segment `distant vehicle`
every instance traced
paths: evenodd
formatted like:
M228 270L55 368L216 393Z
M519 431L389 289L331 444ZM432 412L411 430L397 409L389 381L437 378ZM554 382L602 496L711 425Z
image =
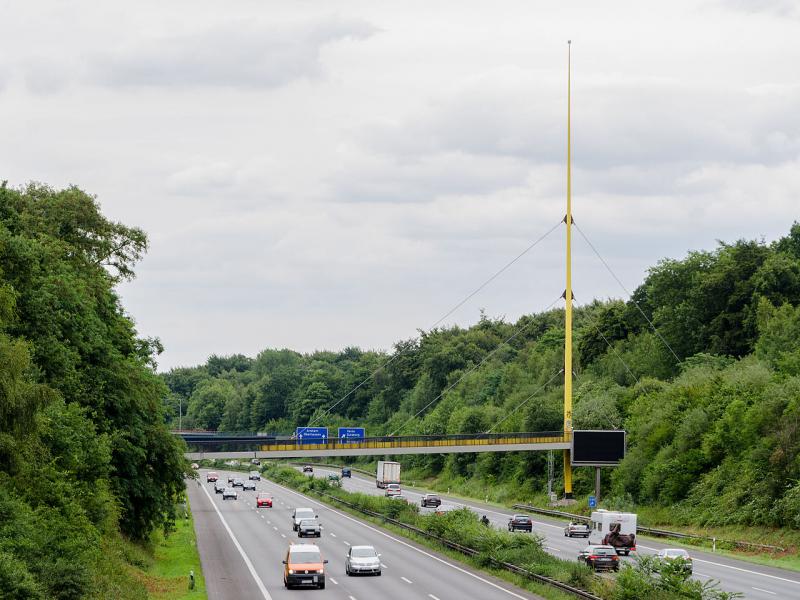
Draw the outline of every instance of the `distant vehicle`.
M616 548L618 554L628 555L632 551L636 551L637 514L612 511L600 509L591 513L591 530L589 541L593 544L611 545Z
M348 477L346 478L351 478L351 468L349 467L342 467L341 472L341 477L343 478Z
M384 488L390 484L400 484L400 463L389 461L378 461L376 477L376 486L379 488Z
M199 464L195 463L193 463L190 465L191 469L195 470L199 469Z
M338 474L334 473L330 473L328 476L328 480L331 481L336 482L340 481L340 478Z
M298 537L321 537L321 527L319 521L315 518L301 519L298 525Z
M564 535L571 538L574 537L580 537L589 538L591 531L587 523L574 522L570 522L564 529Z
M238 494L236 490L232 487L226 487L222 493L223 500L226 500L230 498L235 500L238 499Z
M284 584L287 589L300 586L309 587L325 588L325 579L324 566L328 561L323 559L318 546L311 544L291 544L288 549L283 561L284 567Z
M388 497L393 500L407 501L407 497L402 494L402 493L392 495Z
M385 489L385 496L389 497L403 494L400 485L395 483L387 485Z
M584 562L596 571L601 570L608 570L619 571L619 559L616 551L613 546L605 545L590 545L585 548L579 553L577 558L579 562Z
M305 473L310 472L308 473L313 473L313 467L310 465L306 465L302 467L302 472Z
M293 511L292 518L293 530L297 532L300 521L304 519L313 519L318 518L314 510L310 508L297 508Z
M215 481L214 486L215 493L223 493L227 486L226 486L224 482L220 481Z
M250 471L249 476L249 480L261 481L261 476L259 472L257 471Z
M242 489L243 491L250 490L255 491L256 489L256 485L255 481L251 480L248 480L243 482Z
M255 458L254 458L250 460L251 465L259 465L261 464L259 459Z
M424 494L422 497L420 502L422 507L437 507L441 505L441 500L438 495L434 494Z
M272 508L273 504L272 496L265 492L261 492L257 495L256 502L256 508Z
M508 532L523 531L532 532L533 525L532 524L532 520L530 516L522 514L515 514L509 519L508 526Z
M233 485L234 480L236 479L234 475L229 475L227 478L227 482L229 485Z
M216 482L218 479L218 473L213 471L209 471L206 477L207 483L210 482Z
M348 576L360 574L373 574L381 577L381 569L380 556L372 546L351 546L345 560L345 571Z
M244 485L244 480L240 478L235 478L232 485L234 486L232 487L243 487Z
M683 549L663 549L657 553L658 562L663 564L666 563L681 563L684 569L691 575L693 571L693 563L692 559L687 551Z

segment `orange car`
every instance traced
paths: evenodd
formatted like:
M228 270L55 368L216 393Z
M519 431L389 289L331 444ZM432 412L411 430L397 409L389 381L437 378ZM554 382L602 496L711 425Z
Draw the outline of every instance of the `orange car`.
M265 507L268 508L272 508L273 502L271 495L267 493L263 492L259 492L257 496L256 503L257 508Z
M325 581L324 564L328 563L328 559L323 561L319 547L312 544L291 544L288 549L284 563L284 584L287 589L294 587L316 587L320 589L325 589Z

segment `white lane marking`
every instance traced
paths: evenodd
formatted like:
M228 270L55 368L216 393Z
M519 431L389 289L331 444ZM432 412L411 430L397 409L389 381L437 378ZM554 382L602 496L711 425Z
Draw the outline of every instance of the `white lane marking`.
M333 533L331 531L329 535L335 538L336 537L338 537Z
M800 585L800 581L767 574L751 570L706 560L695 558L694 557L694 563L699 562L727 568L734 570L764 577L794 584L796 585Z
M275 526L273 526L273 529L276 531L279 529Z
M254 579L258 588L261 593L264 600L272 600L271 596L268 592L263 582L255 570L254 566L230 528L218 507L217 507L208 491L203 487L204 491L221 521L223 525L243 559L250 573Z
M350 595L352 596L348 596L349 600L356 600L354 596Z
M402 580L409 584L412 584L413 582L405 577L401 577Z
M338 585L338 582L332 577L328 577L333 584Z
M440 599L432 594L428 594L429 597L433 600L440 600Z
M381 567L384 569L385 569L389 568L383 563L381 563Z
M282 539L283 538L286 538L286 535L285 534L281 534Z
M343 544L350 546L351 544L347 541L343 541Z
M492 582L478 575L447 561L414 546L393 536L368 525L335 509L274 482L272 484L283 489L287 492L295 495L301 498L305 501L309 501L369 530L395 542L466 575L484 583L496 589L521 600L527 600L525 597Z
M777 595L777 593L767 590L756 587L751 586L752 588L752 589L769 594L773 595Z

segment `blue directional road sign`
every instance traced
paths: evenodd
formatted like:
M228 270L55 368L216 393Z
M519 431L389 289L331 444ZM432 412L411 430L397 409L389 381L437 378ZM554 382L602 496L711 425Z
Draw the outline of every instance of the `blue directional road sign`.
M328 431L326 427L298 427L295 434L299 444L317 444L326 443L328 439Z
M340 442L344 443L363 440L365 437L365 428L338 427L338 437Z
M588 504L589 508L596 508L597 504L596 498L593 494L588 497Z

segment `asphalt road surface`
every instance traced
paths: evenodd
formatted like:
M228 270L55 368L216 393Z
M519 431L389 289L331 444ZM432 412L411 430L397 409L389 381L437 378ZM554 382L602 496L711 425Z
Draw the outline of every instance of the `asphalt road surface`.
M694 577L701 580L717 580L724 590L741 592L748 599L759 600L800 599L800 573L773 567L758 565L706 552L690 549L694 565ZM584 538L566 538L563 532L565 521L534 515L534 532L544 537L546 549L556 556L569 560L576 560L577 554L587 543ZM443 501L442 506L455 508L466 506L481 515L485 514L495 527L506 528L511 512L477 502L468 502L438 494ZM348 490L371 494L384 495L384 490L376 487L375 480L354 472L352 478L343 478L343 487ZM675 546L660 540L637 536L637 548L639 553L656 553L661 549ZM422 493L403 487L403 494L409 502L419 503ZM325 477L332 473L339 474L339 470L314 467L314 476ZM633 554L629 557L619 557L623 560L636 560ZM420 509L423 513L433 509Z
M273 494L274 508L255 508L256 491L239 492L239 500L225 500L214 492L213 485L205 482L205 470L201 470L199 482L189 481L187 487L197 535L197 541L209 598L213 600L259 600L313 598L329 598L337 600L524 600L540 598L496 578L472 571L469 567L274 483L264 480L258 482L257 490ZM283 561L288 544L299 541L317 544L329 563L326 567L326 590L286 590L283 585ZM344 558L350 545L372 544L381 555L383 576L348 577L344 572ZM320 539L298 539L291 525L292 510L297 507L315 508L323 528ZM228 472L218 471L226 479Z

